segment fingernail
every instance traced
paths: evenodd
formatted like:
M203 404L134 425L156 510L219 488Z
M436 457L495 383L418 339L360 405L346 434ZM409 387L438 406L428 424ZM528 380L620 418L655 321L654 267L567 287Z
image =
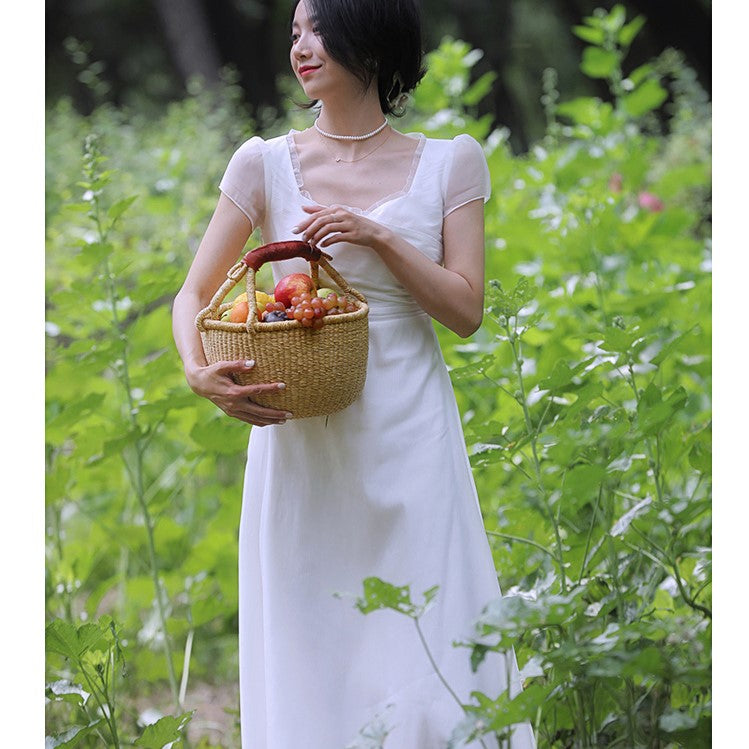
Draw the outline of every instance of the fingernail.
M285 422L287 421L283 420L278 422L276 422L280 425L287 423Z
M300 229L300 227L298 226L296 226L291 229L292 233L299 233Z
M248 360L245 362L245 366L249 368L253 367L255 365L255 361L253 360Z
M289 413L286 413L285 416L285 418L293 418L293 414Z
M278 383L277 386L278 389L285 389L286 386L285 383Z

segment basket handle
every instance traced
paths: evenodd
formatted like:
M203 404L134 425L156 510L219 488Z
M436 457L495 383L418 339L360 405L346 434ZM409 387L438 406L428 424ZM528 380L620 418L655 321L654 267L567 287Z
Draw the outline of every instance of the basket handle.
M312 262L317 262L323 254L318 248L301 241L291 240L266 244L247 253L242 260L247 267L257 272L264 263L300 257Z

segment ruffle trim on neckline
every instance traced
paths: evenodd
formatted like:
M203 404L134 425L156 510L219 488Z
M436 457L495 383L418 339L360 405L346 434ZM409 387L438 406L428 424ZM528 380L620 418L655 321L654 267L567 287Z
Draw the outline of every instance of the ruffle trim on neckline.
M410 170L403 188L387 195L377 201L367 208L362 208L341 203L346 208L360 215L371 213L384 205L407 195L411 192L419 166L421 163L422 155L427 139L423 133L418 134L419 141L412 157ZM293 135L300 131L293 129L286 135L287 148L292 169L299 193L305 198L318 205L326 205L314 199L304 185L299 155ZM411 134L406 137L415 137Z

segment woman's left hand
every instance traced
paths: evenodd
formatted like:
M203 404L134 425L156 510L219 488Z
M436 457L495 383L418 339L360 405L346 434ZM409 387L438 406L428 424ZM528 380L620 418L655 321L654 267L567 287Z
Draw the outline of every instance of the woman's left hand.
M339 204L329 206L303 206L303 210L311 216L294 228L294 233L301 234L303 240L316 247L322 248L338 242L346 242L356 245L374 248L382 239L385 227L358 214Z

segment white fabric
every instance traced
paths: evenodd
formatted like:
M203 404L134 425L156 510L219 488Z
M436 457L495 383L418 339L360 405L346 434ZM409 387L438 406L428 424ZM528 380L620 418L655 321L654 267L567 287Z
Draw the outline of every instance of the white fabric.
M514 654L490 654L475 675L471 672L468 648L453 648L452 641L468 638L483 606L500 593L467 455L452 387L430 318L419 308L371 249L338 243L328 248L334 267L369 299L370 343L367 378L363 395L349 408L328 418L305 419L251 430L239 537L239 643L242 749L344 749L362 727L391 704L386 749L437 749L446 747L451 731L464 715L433 671L411 620L389 609L364 616L353 605L353 599L333 597L334 592L362 593L362 579L375 575L397 585L409 584L414 602L422 601L422 591L439 584L436 600L421 622L427 642L444 676L465 704L474 689L495 697L505 688L508 669L513 693L520 688ZM466 135L451 140L421 138L405 188L360 212L394 229L435 262L442 260L441 229L444 215L468 199L489 198L488 170L479 145ZM306 216L300 206L313 202L304 192L291 134L264 142L256 137L241 147L229 166L220 188L248 214L260 216L264 243L295 238L290 230ZM517 727L511 749L531 749L535 744L529 725ZM307 262L292 260L272 265L274 277L309 270ZM262 191L266 209L258 211L256 191Z

